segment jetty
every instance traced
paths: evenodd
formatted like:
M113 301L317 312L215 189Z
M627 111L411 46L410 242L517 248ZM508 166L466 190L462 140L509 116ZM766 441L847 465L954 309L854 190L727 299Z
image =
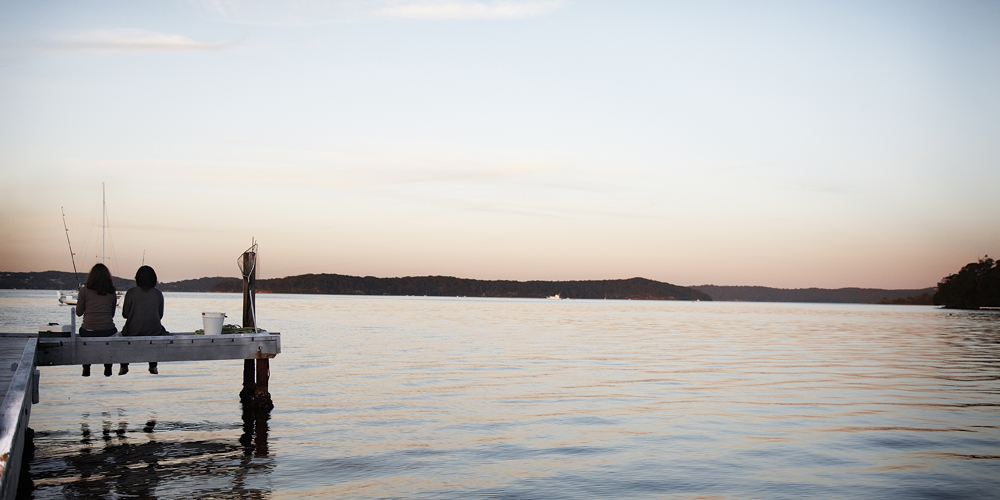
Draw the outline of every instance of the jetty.
M258 366L280 353L280 333L261 333L255 334L195 335L189 334L137 337L67 337L63 338L41 337L36 333L0 333L0 387L5 395L0 414L0 499L13 499L16 494L31 407L40 401L41 372L38 367L89 364L227 360L242 359ZM246 369L244 373L244 390L270 399L267 389L268 370L255 367L251 372L252 387L247 387Z
M68 365L187 361L244 360L242 389L239 396L245 411L249 411L266 420L265 416L273 407L268 386L270 371L269 361L281 352L280 333L257 330L254 301L256 274L256 243L243 254L240 267L244 280L243 307L243 327L256 329L253 333L202 335L187 333L159 336L83 337L76 335L75 308L71 311L71 324L62 326L50 323L53 328L43 326L38 333L0 333L0 389L5 395L0 411L0 500L15 499L22 471L27 430L32 406L40 401L41 367Z

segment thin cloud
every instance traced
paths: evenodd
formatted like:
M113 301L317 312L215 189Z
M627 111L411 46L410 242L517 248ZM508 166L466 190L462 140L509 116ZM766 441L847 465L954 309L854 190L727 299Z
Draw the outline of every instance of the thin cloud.
M209 16L221 18L227 22L242 24L279 26L296 26L392 19L449 20L498 20L522 18L543 15L568 5L568 0L311 0L186 0L193 8Z
M46 48L58 50L68 50L114 52L181 52L214 51L230 48L243 42L239 40L219 43L208 43L196 41L182 35L162 33L136 29L113 29L111 30L95 30L56 38L44 44Z
M441 2L409 3L385 7L375 10L376 15L386 17L437 20L471 20L494 19L512 19L539 16L556 10L565 6L567 2L561 0L551 1L517 2L500 0L489 2Z

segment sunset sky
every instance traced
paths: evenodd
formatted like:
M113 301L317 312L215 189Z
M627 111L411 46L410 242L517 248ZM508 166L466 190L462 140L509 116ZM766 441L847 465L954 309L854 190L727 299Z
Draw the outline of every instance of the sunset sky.
M72 270L60 213L64 206L79 269L88 270L100 253L101 182L106 184L114 274L131 277L144 258L164 281L237 274L236 259L255 237L260 242L262 278L311 273L392 276L445 275L479 279L556 280L645 277L677 284L907 288L925 288L985 254L1000 257L1000 1L811 2L346 0L279 1L203 0L57 2L12 0L0 2L0 271Z

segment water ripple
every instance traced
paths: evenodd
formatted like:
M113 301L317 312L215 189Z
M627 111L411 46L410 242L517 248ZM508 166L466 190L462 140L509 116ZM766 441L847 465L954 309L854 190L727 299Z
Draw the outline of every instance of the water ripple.
M260 324L283 335L283 353L272 362L271 392L277 406L267 422L242 421L238 403L241 362L161 364L160 375L81 379L75 367L42 367L42 401L31 414L39 445L32 466L36 499L144 493L149 498L507 498L511 499L606 498L1000 498L1000 425L1000 313L947 311L915 306L526 300L262 295L258 299ZM227 294L167 294L165 325L176 332L198 328L202 310L218 310L239 318L240 296ZM66 311L51 305L53 293L0 292L0 329L30 328Z

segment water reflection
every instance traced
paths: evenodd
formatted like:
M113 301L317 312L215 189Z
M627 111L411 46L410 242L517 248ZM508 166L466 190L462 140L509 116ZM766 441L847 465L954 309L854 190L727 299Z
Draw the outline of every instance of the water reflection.
M94 434L89 413L82 414L77 436L38 433L39 442L47 443L30 463L32 486L19 498L134 498L151 500L163 498L190 498L195 497L257 499L270 498L270 488L262 488L258 485L261 475L269 475L274 463L268 459L268 421L271 415L266 412L243 412L242 433L237 440L213 439L177 439L177 433L192 432L200 434L228 427L203 423L159 422L154 416L138 426L130 425L123 410L119 410L118 416L106 411L100 414L100 436Z
M270 418L270 411L265 411L244 409L242 414L243 426L243 433L240 437L239 442L243 447L245 455L252 455L258 458L263 458L268 456L268 446L267 442L268 434L268 421Z

